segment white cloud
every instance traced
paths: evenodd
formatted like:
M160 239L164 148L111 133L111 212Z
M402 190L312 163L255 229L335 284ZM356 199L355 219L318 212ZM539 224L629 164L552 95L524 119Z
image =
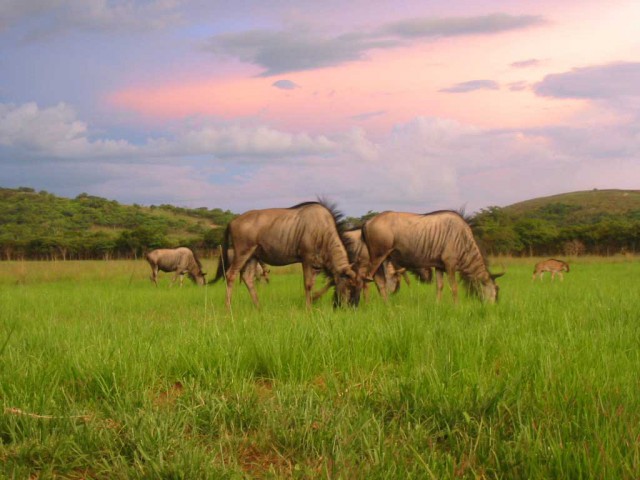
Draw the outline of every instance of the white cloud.
M279 131L265 126L251 127L201 127L197 129L180 132L173 138L168 139L163 137L148 139L144 144L135 145L125 140L101 139L91 139L87 125L77 119L75 111L68 105L61 103L56 106L41 109L34 102L21 105L0 104L0 146L8 147L19 159L39 159L52 157L66 160L87 161L103 158L109 158L115 161L138 162L158 161L160 157L170 158L198 155L207 155L213 158L245 157L251 162L259 162L265 159L286 158L331 152L338 147L326 136L313 136L303 133L295 134Z
M68 159L110 157L116 157L134 154L137 148L125 141L103 140L89 141L86 124L76 119L75 111L63 102L53 107L41 109L34 103L28 103L18 106L7 104L0 104L0 145L11 148L21 156L52 157Z
M246 128L232 126L223 128L215 127L206 127L198 130L185 133L177 140L175 148L183 149L194 154L204 154L211 153L221 157L256 155L261 156L282 156L320 154L334 150L336 146L332 141L323 136L313 137L305 133L295 134L283 132L266 127Z

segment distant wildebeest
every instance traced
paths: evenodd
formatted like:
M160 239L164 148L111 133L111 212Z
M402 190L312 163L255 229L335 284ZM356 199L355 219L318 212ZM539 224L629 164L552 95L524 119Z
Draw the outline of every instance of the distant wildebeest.
M250 258L245 267L245 271L246 269L248 275L252 275L255 280L260 281L264 281L268 284L270 280L269 275L270 271L267 266L263 262L258 260L254 258ZM234 251L233 247L228 249L229 265L233 262L234 255Z
M335 283L334 305L338 306L347 300L352 305L357 305L362 287L362 281L350 264L344 242L340 234L339 221L341 215L332 207L322 202L306 202L289 208L278 208L248 211L232 220L225 230L221 258L216 275L212 283L226 276L227 289L226 296L226 305L230 308L233 287L237 274L241 275L249 291L255 306L259 304L253 276L248 273L246 263L254 260L271 265L281 266L296 263L302 263L306 303L310 308L312 301L312 289L318 273L323 272ZM235 253L231 263L228 254L232 243Z
M563 275L562 271L570 272L569 264L561 260L553 259L547 259L549 260L542 261L536 264L534 268L532 280L535 280L536 276L541 280L544 272L551 272L551 279L554 280L556 273L559 275L561 280L563 280Z
M488 270L485 260L474 238L470 227L459 213L452 211L438 211L425 214L420 214L388 211L379 214L366 222L363 228L364 238L371 256L368 279L375 274L384 260L388 258L395 264L411 271L421 271L426 274L425 269L436 268L437 297L440 301L443 285L443 272L447 273L454 300L457 302L458 291L455 272L460 272L463 281L471 293L476 294L485 301L493 303L498 299L498 287L494 280L503 274L491 274ZM387 292L382 291L384 298Z
M184 274L187 274L193 281L199 285L205 285L205 274L202 270L202 266L199 260L189 248L185 247L181 247L174 249L156 249L146 254L146 259L150 265L152 270L151 280L157 285L157 277L158 271L171 272L175 272L172 282L172 285L180 276L180 284L182 287Z
M368 273L370 259L368 249L362 238L362 232L361 228L344 231L345 245L350 263L357 271L362 278ZM385 286L388 291L395 293L399 290L401 284L400 280L403 276L408 283L405 269L396 269L390 261L385 261L380 268L380 277L379 281L385 282ZM313 301L317 300L322 296L333 286L333 279L329 278L327 282L323 288L313 293ZM363 283L362 293L366 301L368 297L368 285Z

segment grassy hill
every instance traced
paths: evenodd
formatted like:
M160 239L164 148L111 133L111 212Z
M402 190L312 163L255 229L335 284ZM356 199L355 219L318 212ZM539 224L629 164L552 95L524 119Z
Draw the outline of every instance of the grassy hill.
M637 252L640 248L640 190L592 190L561 194L533 199L504 207L488 207L477 214L474 219L476 233L491 254L537 254L541 255L554 254L576 255L586 253L591 253L608 255L623 252Z
M146 248L183 245L198 246L216 242L219 234L217 227L228 223L234 216L233 212L205 208L189 209L165 205L145 207L138 205L123 205L115 201L83 193L72 199L57 196L45 191L38 192L30 188L23 187L16 189L0 188L0 252L5 259L16 257L43 258L68 257L89 258L105 256L137 254Z
M504 212L513 217L547 217L551 218L559 216L573 224L595 223L606 217L621 216L640 219L640 190L621 190L609 189L602 190L579 191L537 198L513 204L503 208Z

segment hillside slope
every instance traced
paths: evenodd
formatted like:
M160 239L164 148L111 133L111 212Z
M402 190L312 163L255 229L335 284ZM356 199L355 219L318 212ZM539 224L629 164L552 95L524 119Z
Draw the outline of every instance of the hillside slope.
M44 191L37 192L30 188L23 187L16 189L0 188L0 254L2 259L21 258L88 258L136 255L148 248L183 245L199 246L207 243L207 238L214 244L222 229L216 228L229 222L235 216L232 212L206 208L188 209L166 205L146 207L135 205L122 205L117 202L83 193L72 199L57 196Z
M640 249L640 190L594 190L568 193L533 199L504 207L487 207L474 216L474 231L491 254L509 254L548 255L555 254L576 255L587 253L610 255L610 254L636 252Z
M503 211L509 215L515 217L539 216L548 217L559 216L573 224L578 223L594 223L605 217L620 216L636 218L640 218L640 190L621 190L609 189L602 190L579 191L532 199L503 207Z

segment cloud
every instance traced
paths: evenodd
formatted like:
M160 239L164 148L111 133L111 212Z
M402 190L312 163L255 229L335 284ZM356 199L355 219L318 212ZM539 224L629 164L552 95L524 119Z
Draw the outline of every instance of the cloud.
M540 82L534 85L534 91L537 95L556 98L597 99L619 99L627 97L640 97L640 63L625 62L604 65L576 68L568 72L557 74L548 75Z
M34 103L27 103L19 106L11 104L0 104L0 146L11 148L22 156L41 157L49 156L59 158L82 158L86 156L93 158L116 157L128 156L136 153L137 148L125 141L107 140L97 140L93 141L89 139L86 124L76 119L75 111L66 104L61 103L53 107L41 109Z
M297 88L301 88L296 83L290 80L283 79L281 80L276 81L271 85L279 89L286 90L292 90Z
M0 3L0 29L7 29L19 22L27 26L26 40L38 40L77 30L88 32L135 31L165 28L180 22L180 15L178 11L180 0L152 0L143 2L132 0L60 0L56 1L44 0L6 0Z
M528 15L494 14L472 17L419 18L390 23L369 31L355 31L332 37L301 28L281 31L256 30L211 36L204 49L220 55L226 55L263 68L261 75L266 77L288 72L309 70L340 65L346 63L365 59L368 52L377 49L386 49L393 48L424 39L480 34L488 35L545 24L543 17Z
M212 38L206 48L214 53L226 55L237 58L242 61L263 67L265 71L260 75L265 77L288 72L309 70L319 68L338 65L348 62L363 59L367 51L374 48L389 47L389 42L381 40L369 39L355 35L344 35L332 38L324 37L305 30L298 30L282 32L275 32L254 30L246 32L220 35Z
M260 158L271 157L285 157L327 153L335 150L336 145L325 136L314 137L305 133L294 134L280 131L264 126L249 128L231 126L227 127L207 127L181 134L172 146L177 155L186 153L193 154L211 154L221 158L256 156Z
M386 114L388 112L385 110L379 110L377 111L367 112L351 116L350 118L357 121L364 121L368 120L372 118L378 117Z
M440 92L455 93L463 93L480 90L499 90L499 85L495 81L489 80L474 80L470 81L459 83L447 88L441 89Z
M541 61L537 59L527 59L529 60L518 61L511 63L510 66L514 68L526 68L538 66L540 65Z
M525 90L529 88L529 86L528 82L524 81L518 81L516 82L512 82L507 85L508 89L511 91L521 91Z
M338 147L325 136L313 136L303 133L294 134L280 131L268 127L208 126L179 132L172 138L161 137L149 139L141 145L135 145L125 140L93 139L86 124L76 118L76 112L69 106L62 103L55 106L41 109L34 102L21 105L0 104L0 145L8 149L17 157L27 159L39 159L51 157L68 160L85 161L108 158L115 161L132 162L142 162L157 161L161 158L172 158L186 156L206 155L223 160L230 158L245 158L252 162L276 158L286 159L292 157L331 152Z
M519 15L517 16L498 13L489 15L470 17L426 18L409 19L383 26L379 31L403 38L446 37L481 34L493 34L536 26L546 23L543 17L532 15Z
M493 130L438 117L419 117L395 127L388 135L372 137L362 128L326 137L276 130L265 126L205 125L155 137L139 144L95 136L90 126L78 119L73 109L65 104L42 108L30 102L21 106L0 104L0 177L6 187L23 185L72 196L84 191L127 203L172 203L177 205L219 207L238 212L254 208L291 205L324 194L332 199L348 214L362 214L370 210L390 209L420 212L467 205L469 212L491 205L503 205L539 195L595 188L635 188L640 170L640 126L632 121L608 127L590 124L522 130Z

